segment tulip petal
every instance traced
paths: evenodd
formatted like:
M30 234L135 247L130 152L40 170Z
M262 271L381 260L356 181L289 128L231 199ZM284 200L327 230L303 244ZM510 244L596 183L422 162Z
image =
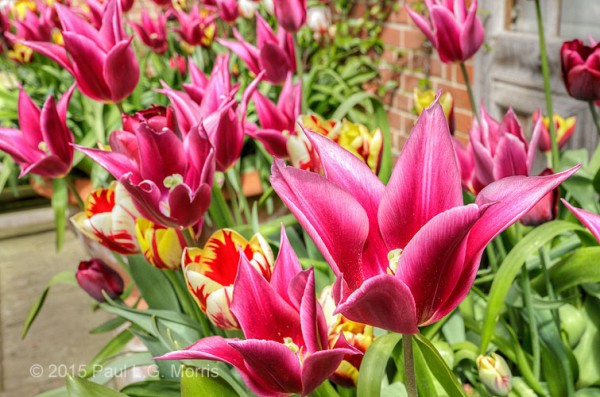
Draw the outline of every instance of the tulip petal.
M143 179L148 179L153 181L160 186L166 178L176 175L183 177L186 173L187 161L182 142L173 131L166 129L159 131L153 130L145 123L141 123L137 129L136 133L140 156L140 170Z
M301 367L299 358L285 345L271 340L246 340L242 341L229 342L229 345L240 353L244 359L247 368L255 374L260 374L261 380L268 388L281 392L294 393L300 392L302 388Z
M437 40L435 36L432 31L430 24L423 16L417 13L407 6L404 6L407 12L417 26L425 35L429 39L435 49L438 47Z
M423 111L411 133L397 162L380 204L378 218L382 236L388 247L388 251L405 247L417 232L434 216L449 209L463 204L460 173L447 122L441 105L436 101L433 105Z
M527 167L527 155L525 145L515 136L511 134L506 134L500 139L494 159L493 175L495 180L499 180L503 178L518 175L527 176L529 173Z
M441 61L445 63L461 60L462 61L466 60L461 48L461 28L452 13L447 9L438 5L434 5L430 10L430 15L432 23L435 28L435 33L437 40L436 48L438 51Z
M73 84L62 96L59 100L57 104L57 111L62 123L66 125L66 119L69 103L75 88L76 88L76 84Z
M379 204L384 193L385 187L379 179L368 166L354 155L331 140L319 134L308 130L303 127L304 132L311 143L316 150L327 179L346 191L352 193L355 199L359 202L366 212L369 222L369 237L367 238L363 254L364 271L367 278L386 271L387 263L386 256L387 250L384 242L380 235L377 215Z
M465 21L464 22L460 35L460 44L463 57L462 58L463 61L469 58L476 53L483 43L485 33L481 22L477 16L477 0L474 0L471 5ZM464 1L458 1L460 7L462 6L464 12Z
M37 52L43 55L57 63L62 67L68 71L69 73L73 74L73 68L69 59L66 52L65 48L59 45L51 43L39 42L28 41L24 41L23 44Z
M527 172L527 176L531 174L534 164L538 148L540 140L544 134L544 126L543 121L541 116L535 124L532 135L527 152L527 163L526 163L528 174ZM548 144L550 144L549 139L549 133L546 131L548 139Z
M102 43L98 34L98 31L89 23L80 16L77 15L68 7L58 3L55 7L56 12L60 20L62 28L64 32L71 32L85 37L94 42L95 46L102 47Z
M336 274L343 273L346 280L352 289L357 289L364 279L361 266L362 261L361 256L368 233L368 218L366 212L356 200L351 193L347 192L320 175L285 166L282 160L276 158L273 163L271 181L273 188L296 217L312 239Z
M219 336L209 336L202 339L180 351L171 352L156 358L159 360L214 360L224 362L234 366L239 372L242 378L251 390L260 395L269 395L269 393L274 393L272 389L265 388L262 381L256 378L257 374L247 368L243 357L238 350L229 345L238 341L237 339L226 339Z
M582 209L574 207L565 200L561 199L563 203L581 222L592 234L596 238L600 245L600 216Z
M516 176L505 178L489 185L480 192L476 199L476 204L481 207L487 204L494 203L474 225L468 237L466 257L467 261L462 274L447 302L436 315L439 319L449 313L454 307L456 302L462 301L469 291L475 278L481 256L486 245L494 238L524 215L532 208L547 194L576 172L581 166L577 166L562 172L547 176L536 176L532 177Z
M18 164L28 163L33 161L37 161L43 157L42 152L38 149L30 146L23 135L22 131L12 128L0 127L0 150L9 154Z
M287 147L288 137L281 132L283 131L272 129L262 129L252 130L246 127L245 134L262 143L267 151L269 153L275 157L282 158L288 158L288 154ZM256 99L254 99L254 100L256 104Z
M237 319L247 339L259 339L274 340L283 344L284 338L290 338L297 343L302 341L300 321L297 311L281 298L263 277L252 266L245 256L241 254L237 277L234 285L233 300L230 307Z
M63 162L70 167L73 157L74 148L70 145L74 142L74 137L60 117L53 97L50 96L44 105L41 115L41 127L44 140L48 147L49 151L57 156Z
M281 132L285 130L290 132L294 130L295 119L286 117L286 114L260 92L256 91L252 98L255 104L258 118L262 129L269 130L277 130Z
M82 93L94 100L105 101L111 98L110 90L104 80L104 67L106 59L106 54L89 38L65 31L63 34L64 44L71 58L73 66L73 75Z
M21 171L18 178L22 178L26 174L30 173L50 178L56 178L64 176L69 170L69 164L65 164L62 160L55 155L49 155L36 162L26 165Z
M170 212L169 213L170 221L166 226L187 228L193 225L200 221L210 206L212 189L210 185L206 184L201 185L197 191L193 192L187 184L181 184L176 186L171 191L168 198Z
M177 123L181 131L180 132L182 136L186 136L190 130L200 122L200 117L199 119L200 111L199 106L185 93L172 89L166 83L162 82L163 89L157 91L166 95L167 95L172 105L176 115Z
M278 44L267 42L260 49L260 56L259 61L261 68L266 71L266 79L274 84L278 84L284 81L291 69L291 65L286 53Z
M319 351L311 354L304 360L302 368L302 383L303 387L302 391L302 395L308 395L335 372L345 355L350 354L355 354L359 353L356 349L348 348L336 348L329 350Z
M104 68L104 79L110 91L112 101L116 103L120 102L132 93L139 81L140 77L140 71L138 63L133 50L130 46L133 36L127 40L123 40L110 49L106 57L106 62ZM112 0L115 2L120 0Z
M288 240L284 225L282 225L281 230L280 247L270 280L270 284L277 294L281 296L284 300L292 306L295 306L288 293L288 288L291 284L292 279L298 274L303 271L297 256Z
M476 205L469 205L452 208L436 216L421 229L408 244L402 253L399 260L396 275L411 291L416 305L418 322L422 326L438 320L432 317L453 289L462 272L468 233L482 213Z
M387 274L383 274L367 280L355 291L343 301L339 303L336 311L351 320L387 330L404 334L411 334L418 333L415 301L408 286L396 277Z
M314 274L314 268L308 269L308 275L300 306L300 318L303 337L309 353L313 353L322 350L328 349L328 330L327 325L322 308L318 303L316 298Z
M128 156L121 153L88 148L83 146L75 145L76 149L82 152L108 171L110 173L117 179L120 179L123 175L132 171L135 171L137 176L137 164L130 158Z

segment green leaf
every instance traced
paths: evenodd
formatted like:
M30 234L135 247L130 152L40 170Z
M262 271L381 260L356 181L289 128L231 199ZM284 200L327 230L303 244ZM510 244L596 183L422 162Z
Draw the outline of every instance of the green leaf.
M429 368L448 395L450 397L465 397L462 386L461 386L452 370L446 365L446 363L435 347L421 334L414 335L415 347L417 345L429 367Z
M163 397L180 397L181 389L179 381L162 379L158 380L148 380L141 382L131 384L121 389L121 393L123 393L130 397L154 397L158 396Z
M378 101L375 105L375 113L376 127L381 129L383 136L383 145L379 172L378 177L386 185L392 173L393 166L392 151L393 146L387 113L382 103Z
M586 283L600 282L600 266L598 266L598 261L600 257L600 247L587 247L578 249L558 264L554 266L550 269L550 273L553 284L558 292L563 291L575 286Z
M542 225L534 229L518 242L508 254L497 272L491 287L488 298L488 302L481 337L481 352L485 353L492 337L498 316L504 304L505 298L515 277L519 274L521 268L529 256L533 254L537 255L538 249L557 236L568 231L583 230L581 226L571 223L563 221L553 221Z
M149 366L155 363L151 354L147 352L137 352L135 353L129 353L126 355L120 356L108 363L96 367L92 377L88 378L90 382L101 384L106 384L114 378L120 376L128 370L132 368Z
M123 318L119 317L115 317L115 318L110 319L89 331L91 335L92 334L99 334L112 331L113 330L117 328L126 322L127 321Z
M35 396L36 397L65 397L67 394L67 390L66 386L61 386L61 387L43 392Z
M81 374L80 375L85 378L92 376L94 371L97 366L101 365L110 358L120 353L131 339L133 338L133 334L127 330L124 330L109 341L96 355L87 365L85 371L86 375L85 376Z
M376 98L373 94L369 92L362 91L356 93L345 99L332 115L330 118L334 120L340 120L346 116L349 111L365 99Z
M60 284L77 285L74 272L72 271L64 271L53 276L38 299L34 304L30 310L26 319L23 326L21 337L23 339L25 338L31 326L44 305L45 301L50 289L53 285Z
M208 397L212 396L227 397L238 397L238 395L227 382L218 376L218 371L211 372L213 371L203 369L199 370L197 368L189 367L184 367L182 371L181 384L181 397L191 397L204 396Z
M162 271L149 264L142 255L130 256L128 261L130 266L131 275L142 295L150 308L154 309L180 311L179 302L171 284Z
M399 334L387 334L376 338L365 354L362 361L358 379L357 393L357 397L379 397L381 394L382 380L385 374L386 367L385 363L389 361L396 346L400 341L402 336Z
M310 394L310 397L340 397L340 396L330 382L326 380Z
M64 241L64 237L66 229L68 197L67 181L63 178L57 178L53 180L53 192L51 201L54 212L56 231L56 250L59 251L62 247Z
M80 378L67 375L67 389L69 397L128 397L126 395L106 387Z

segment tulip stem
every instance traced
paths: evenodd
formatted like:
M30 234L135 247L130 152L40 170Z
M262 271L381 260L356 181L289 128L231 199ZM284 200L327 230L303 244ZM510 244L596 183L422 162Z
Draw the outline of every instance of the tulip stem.
M301 49L298 40L298 33L293 36L293 41L295 54L296 70L299 82L301 83L301 114L306 114L307 108L307 95L305 95L304 78L304 70L302 58Z
M551 144L552 160L549 166L552 169L557 169L560 165L560 154L556 137L556 133L553 115L554 115L550 77L546 44L541 9L540 4L540 0L535 0L536 13L538 29L540 48L541 66L543 78L546 101L546 110L550 121L549 123L549 131Z
M521 273L521 285L523 292L523 298L527 314L533 355L533 373L536 380L539 380L540 374L540 363L541 361L539 336L535 316L532 300L532 295L529 275L526 267L523 267Z
M459 62L460 66L468 93L469 99L471 105L472 111L477 120L479 125L481 125L481 121L480 116L473 92L468 73L466 66L464 62Z
M196 243L192 233L190 230L192 228L185 228L181 230L181 231L184 238L188 247L195 247L196 245Z
M122 102L116 102L115 104L116 106L119 110L121 114L125 114L125 112Z
M600 119L598 115L594 101L590 101L588 102L591 114L598 134L600 135Z
M402 337L403 355L404 359L405 381L405 385L408 397L417 397L418 395L416 383L416 379L414 361L412 338L412 335L408 334L403 334Z
M81 210L85 210L85 204L77 189L74 184L72 179L70 177L66 177L65 180L68 188L71 192L75 198Z
M543 271L544 280L546 287L546 291L549 297L552 301L556 300L556 294L553 286L551 281L549 269L552 264L550 254L546 246L542 246L539 250L540 263ZM557 309L551 309L551 312L556 324L558 330L560 331L560 320L559 315Z

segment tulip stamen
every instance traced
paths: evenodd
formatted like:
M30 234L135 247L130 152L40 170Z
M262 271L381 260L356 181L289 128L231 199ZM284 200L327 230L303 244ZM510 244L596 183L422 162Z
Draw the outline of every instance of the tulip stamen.
M48 154L49 150L47 143L43 141L41 141L38 145L38 149Z
M391 275L395 275L397 270L399 260L402 254L403 250L401 249L395 249L388 252L388 260L389 262L387 270L387 273Z
M172 190L177 186L183 183L183 176L180 174L172 174L174 175L167 176L163 181L164 186L169 189Z

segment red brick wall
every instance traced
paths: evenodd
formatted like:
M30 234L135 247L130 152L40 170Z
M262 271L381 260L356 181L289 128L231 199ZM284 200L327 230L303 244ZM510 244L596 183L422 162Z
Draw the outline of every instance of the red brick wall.
M418 86L421 80L426 79L430 80L430 88L435 91L450 92L454 98L455 110L456 133L458 137L466 139L471 120L470 104L462 73L458 64L445 64L441 63L436 51L432 49L427 39L411 20L401 1L399 9L391 14L383 29L382 38L387 48L384 54L384 60L388 62L399 62L403 69L399 77L398 89L387 97L388 113L391 127L395 153L400 150L416 120L416 116L413 111L413 89ZM466 63L470 80L473 81L473 66L470 61ZM385 78L388 71L383 68L382 73ZM405 0L408 5L416 0ZM396 56L397 50L401 51L400 57Z

